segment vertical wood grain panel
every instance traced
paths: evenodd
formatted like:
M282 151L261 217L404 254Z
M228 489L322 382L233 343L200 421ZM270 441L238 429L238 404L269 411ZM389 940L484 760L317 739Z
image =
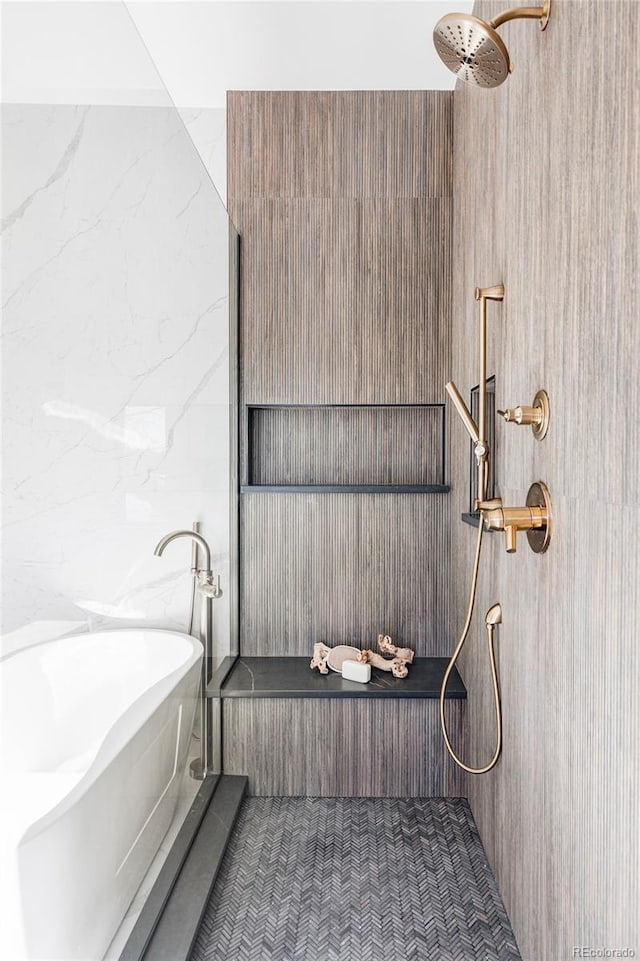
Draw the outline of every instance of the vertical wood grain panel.
M376 796L383 797L464 796L463 780L446 753L438 726L438 701L431 699L384 700L274 699L231 699L224 700L224 773L243 773L249 775L249 794L261 796ZM464 750L464 701L449 704L450 730L455 743Z
M441 197L451 178L451 94L442 91L256 92L229 92L228 99L228 195L231 205L238 199L315 197L319 198L354 197Z
M449 352L449 244L451 200L449 195L442 198L313 199L236 201L230 209L241 236L241 334L244 403L437 403L443 400Z
M521 504L532 480L548 482L554 505L555 532L548 554L536 558L523 543L516 556L505 556L501 537L490 538L485 552L474 638L481 637L481 617L488 605L500 599L504 617L498 641L505 730L503 758L495 771L468 784L473 811L525 961L553 961L573 957L573 946L640 952L640 777L638 688L640 683L640 515L637 492L640 458L636 412L640 405L638 295L640 268L640 3L556 0L546 32L521 22L503 29L516 69L501 89L487 92L458 85L455 94L453 375L461 389L477 382L474 285L505 282L505 303L489 307L490 370L495 370L497 407L529 402L540 386L549 390L552 422L547 440L537 445L530 432L499 423L498 475L505 503ZM483 645L471 643L462 668L468 692L470 758L484 759L493 747L491 694ZM454 541L456 610L465 609L474 534L458 523ZM463 511L468 447L464 431L454 423L451 432L453 515ZM481 2L474 13L488 19L505 6L502 2Z
M241 235L241 404L368 404L441 403L450 367L451 93L433 92L230 93L228 101L229 211ZM427 654L448 649L449 508L447 495L295 495L249 494L241 501L241 648L244 654L306 654L318 639L333 643L376 635L383 628ZM424 462L439 462L440 435L427 430L417 441ZM374 428L368 434L369 455L375 470L379 455ZM347 456L364 475L361 453L352 449Z
M338 494L250 494L243 496L241 538L245 547L241 559L242 653L247 656L308 655L317 641L371 645L381 631L415 648L419 655L448 653L450 646L449 570L447 560L451 527L447 495Z

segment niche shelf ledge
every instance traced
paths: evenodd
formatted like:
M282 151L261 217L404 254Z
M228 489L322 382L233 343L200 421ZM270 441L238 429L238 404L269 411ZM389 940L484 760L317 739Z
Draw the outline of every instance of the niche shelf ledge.
M424 485L245 485L240 488L240 494L269 493L358 493L381 494L441 494L450 492L450 486L446 484L426 484Z

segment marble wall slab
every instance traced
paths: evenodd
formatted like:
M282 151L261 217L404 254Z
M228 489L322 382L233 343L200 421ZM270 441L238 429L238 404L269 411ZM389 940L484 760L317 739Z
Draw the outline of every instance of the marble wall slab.
M226 128L227 114L226 107L216 108L195 108L179 107L179 113L222 201L226 206L227 198L227 132Z
M154 544L165 532L201 520L225 588L229 586L229 421L228 224L226 212L178 113L171 107L4 105L3 110L2 438L3 478L2 629L6 634L38 621L86 622L92 630L136 624L186 629L190 595L190 544L173 543L161 559L153 557ZM215 606L217 645L228 650L229 590Z

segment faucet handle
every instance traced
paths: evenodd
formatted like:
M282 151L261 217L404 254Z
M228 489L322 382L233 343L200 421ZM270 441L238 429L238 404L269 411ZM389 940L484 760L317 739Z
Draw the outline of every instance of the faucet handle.
M198 591L207 597L216 599L222 596L223 592L220 585L220 575L211 573L210 571L199 571L197 579L197 583Z
M505 410L499 410L497 413L503 416L506 422L513 422L519 425L538 425L542 419L542 412L539 407L535 407L520 405L514 408L508 408Z
M535 395L532 406L520 405L516 407L496 411L509 423L525 426L531 426L536 439L541 440L545 437L548 430L550 413L549 400L546 391L540 390Z

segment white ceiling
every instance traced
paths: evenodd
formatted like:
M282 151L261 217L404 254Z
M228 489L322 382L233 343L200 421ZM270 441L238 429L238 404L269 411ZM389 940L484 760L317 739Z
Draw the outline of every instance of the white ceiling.
M453 9L470 10L473 0L233 0L96 0L14 0L2 2L2 98L4 102L157 104L172 100L179 107L223 109L227 89L452 89L454 77L439 62L431 41L432 26L442 14Z
M472 8L472 0L377 0L237 0L233 2L159 2L155 0L128 0L127 6L174 101L180 106L223 108L227 89L295 90L300 89L453 89L455 77L439 61L431 40L434 24L446 11Z
M199 0L3 0L2 5L2 102L20 103L118 105L175 105L222 201L226 198L226 91L232 89L296 90L301 89L453 89L455 77L438 60L431 39L434 24L446 11L470 11L473 0Z
M116 0L101 2L64 2L60 0L12 0L1 4L2 26L2 101L16 103L69 104L128 104L171 103L170 98L123 2Z

